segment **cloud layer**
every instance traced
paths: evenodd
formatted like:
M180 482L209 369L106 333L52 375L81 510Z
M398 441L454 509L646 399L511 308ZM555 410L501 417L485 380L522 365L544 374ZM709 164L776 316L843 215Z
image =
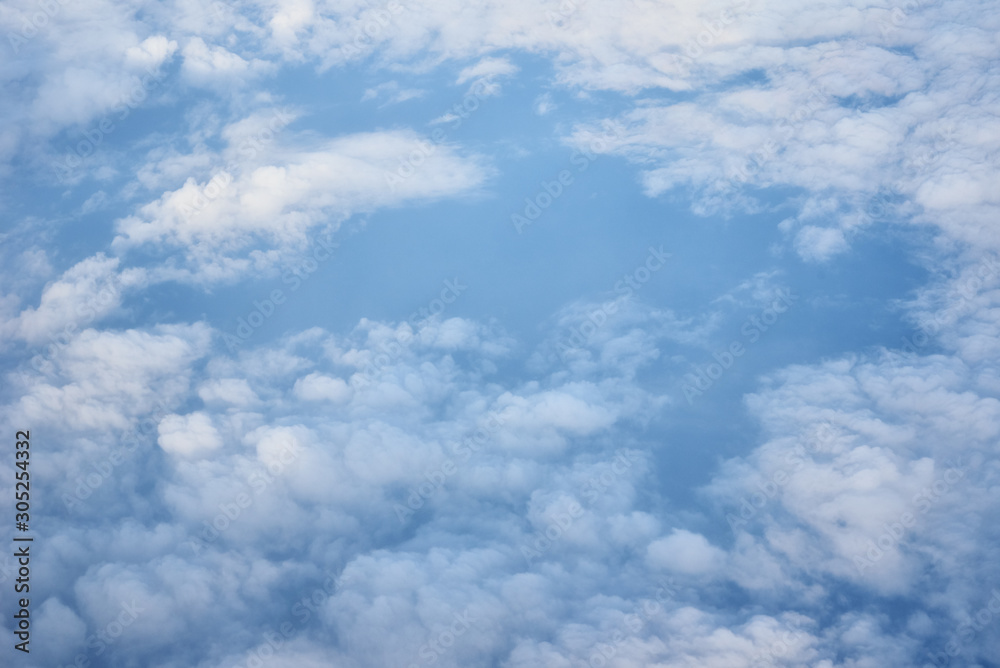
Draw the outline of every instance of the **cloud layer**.
M989 664L998 655L997 444L1000 433L1000 244L997 232L996 14L988 3L712 2L424 2L129 3L89 2L7 3L0 15L11 54L0 67L12 103L0 111L0 176L18 185L2 196L14 212L0 252L0 345L6 358L0 420L7 434L29 426L36 446L38 579L32 599L37 649L14 664L226 668L260 666L811 666L822 668ZM552 145L612 160L638 192L631 205L604 213L608 176L577 188L591 213L558 228L559 200L532 231L540 240L506 271L529 272L574 249L565 237L612 225L631 241L644 235L650 202L670 210L664 229L690 211L737 258L763 246L768 270L689 257L688 284L721 273L728 288L697 308L684 301L693 285L607 294L585 289L538 322L441 310L407 323L372 314L341 328L292 324L280 334L238 340L198 311L260 299L256 284L305 254L325 263L337 243L402 227L364 228L364 216L405 212L405 222L438 231L441 254L386 261L406 282L423 280L414 267L447 263L469 229L481 235L475 265L509 263L512 252L490 219L447 206L494 197L507 234L508 194L541 178L520 160ZM854 346L880 322L843 322L844 344L831 353L802 345L794 363L769 362L760 338L777 319L810 335L808 316L849 297L805 298L793 309L792 277L833 277L871 238L894 238L923 281L885 305L909 329L902 341ZM735 399L718 380L740 358L726 327L749 313L738 342L763 369ZM354 115L315 96L331 84L357 87ZM438 89L485 107L439 114ZM537 136L512 121L522 106L549 125ZM755 224L775 235L754 246L732 228ZM715 353L694 381L692 351ZM10 457L0 464L7 499L14 473ZM0 585L9 587L16 571L0 559ZM886 257L877 275L889 283L898 267ZM593 272L582 253L577 266L581 286ZM740 438L723 444L719 428L732 423ZM711 462L677 482L697 456ZM559 276L534 291L556 292Z

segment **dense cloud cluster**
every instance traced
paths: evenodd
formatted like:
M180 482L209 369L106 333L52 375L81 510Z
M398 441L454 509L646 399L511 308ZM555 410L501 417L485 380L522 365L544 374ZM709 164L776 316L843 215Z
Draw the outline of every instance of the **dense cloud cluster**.
M57 273L46 230L27 220L6 233L0 289L0 350L8 356L0 418L5 435L28 424L48 449L34 466L41 481L35 649L18 664L182 667L457 666L554 667L599 666L884 668L923 665L991 666L1000 652L1000 568L997 564L1000 413L1000 266L996 12L987 2L926 3L573 1L456 3L425 0L213 3L15 2L0 10L0 28L18 57L0 64L10 103L0 113L0 176L18 168L60 174L65 184L132 171L130 210L112 222L101 250ZM665 380L648 372L673 344L696 345L716 330L718 311L690 316L649 305L640 295L565 305L535 348L484 319L436 315L417 322L360 321L348 333L311 328L233 347L207 322L122 324L129 308L155 288L178 282L208 291L278 269L355 214L481 193L498 171L480 148L431 140L426 128L390 127L318 137L295 126L310 111L253 88L291 66L325 70L365 66L405 73L455 65L459 88L486 79L500 97L521 53L551 61L553 87L622 98L624 111L605 118L624 130L601 151L626 158L648 197L682 197L699 216L767 210L774 191L788 199L778 228L799 262L836 263L863 231L880 225L934 238L917 259L931 277L910 300L897 304L913 331L901 344L771 370L742 401L761 436L746 455L718 461L692 503L680 505L654 475L657 454L672 447L646 427L688 409L663 386L686 383L680 370ZM187 113L187 137L130 156L65 145L72 128L101 134L136 110L169 103L161 78L221 95L228 103ZM764 308L782 295L774 276L755 276L712 309L741 299ZM583 119L564 128L563 143L588 148L605 126ZM413 173L389 187L385 177L409 158ZM596 309L605 315L585 336L572 334ZM14 565L0 557L0 585L8 587ZM4 460L0 488L10 498L12 469ZM418 97L388 85L370 96Z

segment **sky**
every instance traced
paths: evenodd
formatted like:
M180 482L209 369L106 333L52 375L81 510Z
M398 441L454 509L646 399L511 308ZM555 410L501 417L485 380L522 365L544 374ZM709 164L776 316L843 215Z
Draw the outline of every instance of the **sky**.
M0 559L5 665L33 668L471 668L823 668L1000 668L1000 226L1000 16L992 2L898 0L481 0L287 0L223 1L5 0L0 6L0 408L5 549ZM30 431L30 530L15 527L16 433ZM30 592L17 593L16 537L31 536ZM30 653L17 650L18 610L30 610Z

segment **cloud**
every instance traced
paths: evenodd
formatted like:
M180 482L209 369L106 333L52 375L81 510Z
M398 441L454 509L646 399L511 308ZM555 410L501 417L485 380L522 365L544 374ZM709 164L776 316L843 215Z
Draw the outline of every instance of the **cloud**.
M53 424L69 431L126 427L130 420L150 412L160 403L172 401L188 390L189 372L186 367L206 351L210 337L208 329L198 324L185 326L162 326L150 331L98 331L87 329L75 334L52 354L43 374L26 369L17 376L20 398L15 404L25 419Z
M126 57L129 63L135 67L144 69L157 68L169 60L176 51L178 46L176 41L167 39L164 35L155 35L145 39L138 46L130 47L126 50Z
M210 381L202 385L198 391L199 397L208 404L217 402L237 406L245 406L256 404L259 400L246 379L242 378L224 378Z
M106 257L102 252L78 263L66 271L59 279L49 284L43 289L38 307L30 307L21 312L16 320L8 324L16 336L36 345L59 335L65 337L76 331L79 326L84 326L106 315L120 306L125 291L143 286L146 282L145 273L142 269L134 268L118 272L119 259Z
M641 510L645 484L651 453L613 451L630 433L626 425L658 402L629 371L594 383L560 370L536 379L484 382L475 359L457 365L440 323L431 320L404 337L398 350L384 345L407 330L391 323L364 322L348 337L316 332L201 363L204 348L170 360L163 352L107 358L162 367L163 378L189 374L174 402L197 394L206 408L185 414L168 413L158 421L158 443L166 453L163 490L148 502L172 519L160 527L132 525L131 534L114 536L108 550L147 544L142 566L104 567L79 579L83 605L73 610L92 628L106 624L122 601L133 599L156 614L139 622L117 651L143 656L141 640L158 628L157 642L195 634L200 620L156 621L195 599L182 582L202 583L198 600L220 602L235 623L253 631L240 647L205 638L183 655L217 654L241 662L286 621L292 632L281 638L280 660L403 662L434 652L443 665L463 665L496 655L522 666L538 661L588 661L596 651L645 664L668 661L705 664L723 657L802 663L839 655L861 659L875 644L890 654L912 657L917 645L872 617L835 603L832 582L847 582L896 596L907 594L932 562L941 588L953 587L966 561L984 549L964 515L986 511L991 476L983 458L938 495L934 482L945 479L940 457L985 455L1000 429L1000 403L967 391L970 376L960 363L937 356L893 370L892 363L840 361L784 369L746 401L765 434L744 465L722 468L709 495L724 502L712 517L724 531L744 495L756 513L736 529L732 546L690 526L691 509L672 517ZM861 573L852 561L907 513L920 518ZM449 327L478 333L461 339L473 358L509 348L507 341L470 322L456 319ZM701 584L708 577L761 595L753 610L728 609L728 595ZM438 640L457 615L472 619L448 653ZM607 593L606 569L619 559L629 573L612 595ZM386 349L396 351L374 377L361 382L367 362ZM240 595L212 574L221 569L244 583ZM167 346L168 333L118 335ZM261 618L245 612L246 601L258 601L269 609ZM832 607L834 621L817 634L819 613ZM975 605L974 591L949 593L961 605ZM84 435L106 428L105 424L67 424ZM820 440L809 436L817 423L833 425ZM666 572L674 579L667 596L657 582ZM541 546L539 555L526 562L521 547ZM263 544L278 552L268 559L254 556ZM302 557L305 543L328 556ZM334 646L320 639L335 631L342 640ZM981 559L983 580L993 576L989 562ZM391 628L400 642L380 642ZM96 373L92 361L76 375ZM131 388L115 402L133 401ZM398 507L414 510L400 521ZM107 559L99 550L85 559ZM132 583L112 591L110 582ZM503 421L491 427L491 411ZM193 329L183 336L206 339Z
M28 0L7 3L0 21L7 55L0 66L0 79L8 85L9 104L0 113L6 131L0 134L0 169L7 172L11 160L18 156L33 166L47 161L51 153L47 144L69 128L79 131L125 105L150 72L159 75L172 58L178 43L168 37L172 30L148 25L124 4L99 0L80 3L53 3L42 7ZM94 26L99 26L100 39L94 39Z
M199 281L231 280L253 269L267 269L282 255L287 259L304 248L311 233L324 228L334 228L352 215L411 202L468 194L483 184L491 172L480 157L466 155L448 145L436 145L409 130L352 134L327 141L316 148L272 147L262 161L256 161L258 150L252 145L243 146L245 164L233 160L225 169L203 183L189 177L183 186L142 207L137 214L119 220L113 247L121 251L152 244L184 249L186 264L168 269L167 276L182 279L186 274ZM264 248L275 248L278 254L262 252ZM400 177L401 164L410 168ZM414 166L406 162L419 159Z
M727 561L725 551L711 545L704 536L684 530L677 529L670 535L650 543L647 549L647 559L653 567L687 575L703 575L717 573Z
M397 81L388 81L372 88L366 89L361 98L361 102L377 99L381 97L386 97L385 102L381 105L382 107L403 102L411 99L415 99L425 95L426 91L415 89L402 89Z
M799 230L795 239L795 248L803 259L822 262L826 261L835 255L847 251L848 245L842 231L838 229L824 228L813 226L806 226Z
M257 59L247 60L221 46L211 46L199 37L194 37L184 47L182 51L183 58L182 73L189 82L201 86L209 86L232 82L246 83L256 77L276 71L274 65L265 61Z
M553 102L550 94L546 93L538 97L535 101L535 111L538 115L542 116L546 115L557 108L557 105Z
M486 58L473 65L464 68L460 71L456 81L457 84L462 84L475 79L483 78L492 79L498 77L508 77L518 72L519 68L506 58Z
M294 391L299 398L309 401L323 401L340 402L350 397L350 390L344 380L317 373L312 373L296 381Z
M113 110L140 77L179 70L184 86L156 99L171 103L195 86L211 90L175 111L186 131L148 137L142 165L98 159L105 171L124 166L136 181L103 210L69 187L63 207L114 212L114 253L69 260L49 247L17 244L0 307L12 357L0 417L8 434L28 424L44 445L37 463L44 501L48 545L42 563L59 590L38 602L43 664L68 665L130 605L143 610L107 651L106 660L124 665L246 666L267 652L272 666L495 665L721 665L911 666L942 649L988 600L984 583L1000 581L995 557L1000 323L995 192L996 104L990 95L995 31L981 3L894 7L839 4L635 3L315 3L287 0L266 6L142 7L106 2L67 5L0 70L13 102L0 113L0 159L19 168L46 162L54 146ZM405 323L365 319L347 333L312 328L228 351L206 323L149 324L164 283L182 281L198 295L273 269L354 215L478 193L495 169L486 158L397 125L371 129L302 129L315 106L278 107L295 92L272 77L353 64L372 76L441 72L456 84L535 68L569 99L545 117L569 146L624 158L645 195L719 219L753 211L803 260L837 268L855 240L882 227L931 241L913 253L930 277L897 305L911 330L902 348L837 352L764 371L747 396L691 413L666 395L687 348L706 349L730 309L759 308L800 271L756 264L700 311L584 295L554 313L538 337L505 335L495 324L458 316ZM717 463L684 477L670 470L688 450L721 447ZM983 663L998 653L988 631L961 645L964 660ZM699 429L741 409L729 442L709 441ZM38 8L18 0L0 13L5 36ZM370 100L411 94L391 83L373 86ZM113 313L142 321L97 328Z
M189 457L207 454L222 447L223 441L206 413L193 413L185 416L177 415L166 415L161 421L158 427L159 434L158 443L163 450L170 454Z

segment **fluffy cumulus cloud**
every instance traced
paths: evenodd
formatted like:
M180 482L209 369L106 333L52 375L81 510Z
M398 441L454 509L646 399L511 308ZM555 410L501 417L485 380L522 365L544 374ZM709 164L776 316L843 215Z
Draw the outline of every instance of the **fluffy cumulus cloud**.
M630 377L606 374L601 383L567 379L559 366L537 381L504 383L454 359L454 347L440 344L437 320L418 330L362 327L346 338L324 333L230 356L211 352L198 328L147 335L129 331L107 339L108 355L125 360L129 346L143 346L126 373L146 385L170 382L171 409L199 396L203 407L185 414L158 409L152 396L134 410L132 421L151 416L156 430L85 499L70 481L61 491L73 510L65 516L67 549L52 566L78 573L74 609L53 601L45 618L58 626L69 660L80 625L101 630L129 609L142 610L117 652L143 657L167 636L190 639L177 660L222 665L250 661L272 643L281 661L419 664L436 655L443 665L476 665L495 656L512 665L573 665L598 656L621 663L707 665L728 661L799 665L844 653L852 662L895 661L941 633L919 621L931 611L959 627L965 613L989 604L966 571L974 563L983 582L998 579L980 532L994 512L989 496L997 474L990 462L1000 426L1000 403L977 389L978 372L957 358L887 356L786 369L746 401L770 437L744 461L726 462L709 488L717 539L691 530L682 514L654 512L639 496L650 481L653 444L626 425L659 401ZM60 440L69 473L101 470L136 428L126 419L97 423L53 416L41 434ZM836 601L837 582L870 590L870 607L882 596L912 597L919 605L901 630L879 613ZM252 632L238 647L222 635L201 633L208 618L179 614L198 601ZM92 335L82 334L79 351L59 367L63 378L105 375ZM501 359L510 345L483 332L466 350L481 359ZM761 598L751 612L732 605L729 584ZM34 397L59 382L26 376ZM100 541L109 512L127 524ZM165 514L169 522L137 522L135 512ZM260 362L277 353L299 362L273 367ZM101 495L125 495L110 511ZM156 489L142 490L142 479L157 478ZM28 402L18 411L37 422ZM79 400L97 398L92 387Z
M13 338L20 338L34 345L47 340L64 338L82 326L111 312L120 305L123 293L129 288L143 286L145 272L140 268L133 268L126 271L116 272L120 260L99 254L82 261L65 271L59 279L48 284L43 290L37 307L29 307L5 324Z
M186 261L163 268L170 278L185 276L204 281L226 280L271 266L281 257L306 248L320 230L329 231L352 215L416 201L466 194L482 185L490 172L481 160L408 131L362 133L339 138L311 148L266 147L293 117L276 109L266 124L250 118L223 131L230 147L222 156L230 161L202 183L191 176L179 187L117 222L118 235L112 245L121 251L149 244L182 247Z
M721 567L725 556L723 551L712 546L703 536L684 530L675 530L671 535L651 543L647 550L647 559L653 566L684 574L693 575L708 573Z
M1000 568L997 564L1000 407L1000 261L995 13L989 3L711 2L385 2L157 3L6 3L0 13L7 54L0 70L11 103L0 110L0 170L12 223L0 234L0 423L5 434L32 432L32 654L5 647L3 665L237 668L260 666L749 667L991 666L1000 652ZM337 277L311 281L300 294L260 286L303 252L326 261ZM672 243L621 280L603 270L662 231ZM447 289L406 321L414 294L459 270L483 279ZM3 498L14 498L15 457L1 462ZM512 232L507 222L526 196L532 225ZM0 586L13 586L17 565L0 556ZM3 633L14 638L14 602L5 596Z
M158 425L159 435L158 441L161 448L168 453L183 456L195 456L218 449L223 444L217 430L213 426L210 418L205 413L194 413L186 416L172 415L165 416Z
M3 117L5 129L0 140L0 155L6 171L15 155L23 155L29 164L43 162L48 151L38 151L39 146L71 128L81 130L87 125L103 118L117 118L120 112L134 108L155 94L156 83L178 50L178 42L169 36L170 31L146 24L136 18L137 8L128 4L98 0L84 3L55 2L49 3L17 2L6 5L0 17L6 52L0 74L13 104L5 106ZM94 39L95 30L100 32L101 39Z

